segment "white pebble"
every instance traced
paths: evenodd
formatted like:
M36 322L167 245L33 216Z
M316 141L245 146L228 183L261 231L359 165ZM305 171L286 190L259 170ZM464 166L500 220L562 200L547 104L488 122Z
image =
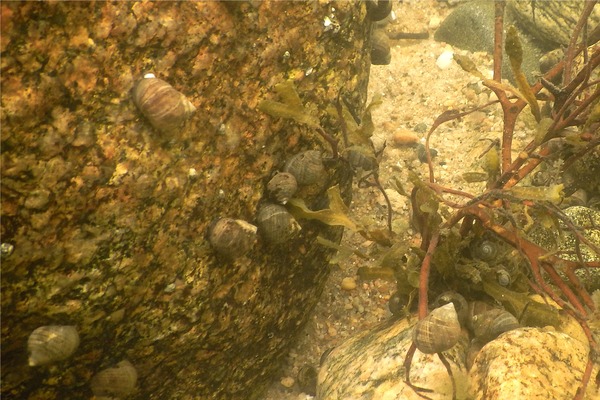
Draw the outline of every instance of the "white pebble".
M453 52L451 51L445 51L436 59L436 64L440 69L444 70L448 68L452 65L453 61Z
M438 16L433 16L430 20L428 25L429 29L433 30L437 29L440 25L441 21L441 18Z

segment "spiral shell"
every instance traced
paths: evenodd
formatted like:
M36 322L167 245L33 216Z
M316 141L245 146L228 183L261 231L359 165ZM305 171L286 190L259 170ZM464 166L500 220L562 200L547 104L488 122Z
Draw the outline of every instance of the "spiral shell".
M459 340L461 333L461 328L453 302L435 309L428 315L417 323L413 332L413 341L417 348L422 352L428 354L438 353L452 348Z
M68 358L75 352L80 342L79 336L75 326L65 326L52 325L48 326L42 326L34 330L30 335L28 339L29 366L37 366L51 364Z
M472 257L484 261L492 261L497 258L499 252L498 248L498 244L492 241L485 239L477 240L471 243L470 248L471 253Z
M266 204L259 209L257 216L257 223L259 232L268 242L277 244L285 242L294 237L301 228L292 215L288 212L286 208L280 205L272 204Z
M520 326L518 321L512 314L505 310L496 308L474 315L472 318L473 333L476 338L482 342L486 343L496 338L502 333L518 328Z
M381 29L376 29L372 32L371 39L371 64L376 65L389 65L391 61L391 51L389 38L385 30Z
M127 360L123 360L114 367L112 367L102 370L93 376L90 385L95 396L107 396L121 398L128 396L135 391L137 380L137 372L134 366Z
M345 153L346 157L352 168L356 170L361 169L365 171L370 171L376 169L378 165L378 162L373 151L370 151L359 145L354 145L346 149Z
M299 369L297 377L298 386L302 392L307 394L311 396L316 396L317 380L317 372L315 368L309 365L305 365Z
M458 317L459 322L463 327L465 323L466 324L469 314L469 304L463 296L457 292L453 291L446 291L439 295L433 303L434 307L439 307L450 303L454 304L455 309Z
M219 254L232 259L239 257L247 253L253 247L257 237L257 227L243 220L228 218L220 218L212 223L209 229L209 241L211 245Z
M279 172L274 175L267 185L267 190L269 197L277 202L282 204L286 204L289 199L294 195L297 189L297 182L295 176L288 172Z
M290 158L284 167L284 171L292 174L296 179L298 185L308 185L315 184L323 180L326 173L322 158L321 152L317 150L309 150L297 154Z
M160 79L156 78L152 74L148 74L138 82L133 91L133 99L136 105L144 115L150 122L154 128L164 133L169 133L176 132L196 109L192 103L181 93L174 88L168 83Z

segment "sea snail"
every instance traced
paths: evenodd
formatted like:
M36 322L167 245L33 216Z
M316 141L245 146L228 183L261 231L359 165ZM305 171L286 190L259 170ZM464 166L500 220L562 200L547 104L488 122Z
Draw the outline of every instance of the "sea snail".
M134 366L127 360L123 360L114 367L107 368L94 375L90 383L92 391L95 396L109 396L112 398L122 398L126 397L135 391L137 380L137 372Z
M278 172L270 180L267 185L267 191L270 198L275 201L281 204L286 204L289 199L296 193L298 185L295 177L291 173L287 172Z
M284 167L284 171L292 174L295 178L298 185L311 185L322 181L326 173L322 158L321 152L317 150L309 150L297 154L290 158Z
M452 348L459 340L461 333L461 328L455 308L453 303L451 302L435 309L428 315L416 323L413 333L413 341L417 348L422 352L428 354L438 353Z
M133 90L133 100L136 105L144 115L150 122L152 126L163 133L172 133L177 131L197 108L180 92L173 88L169 83L157 78L152 74L148 74L136 84Z
M273 204L266 204L259 209L257 215L257 220L258 230L261 236L271 243L278 244L283 243L294 237L301 228L297 221L295 219L287 210L284 206Z
M228 258L235 259L247 253L254 246L257 236L257 227L243 220L228 218L221 218L214 221L209 228L209 242L216 252Z
M67 326L52 325L48 326L42 326L34 330L28 338L29 366L36 366L52 364L66 359L72 355L79 345L80 341L79 335L75 326Z

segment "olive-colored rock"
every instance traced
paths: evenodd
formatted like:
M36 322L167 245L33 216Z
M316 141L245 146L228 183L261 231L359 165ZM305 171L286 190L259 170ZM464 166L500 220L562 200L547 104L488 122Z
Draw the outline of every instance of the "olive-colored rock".
M302 100L321 117L340 91L359 116L364 109L369 68L368 22L365 3L287 2L243 2L3 2L0 6L2 25L0 46L2 75L1 146L2 179L1 230L3 249L1 282L2 302L2 398L42 399L89 398L91 377L126 358L136 367L137 381L134 399L258 399L317 300L326 277L328 250L314 243L317 235L339 240L342 231L301 220L302 232L283 247L273 247L259 241L241 258L220 257L208 242L208 226L218 216L254 222L257 207L266 195L265 186L274 171L283 169L287 157L307 149L330 151L315 131L290 120L269 117L256 108L262 99L278 100L274 85L292 79ZM176 128L160 133L133 103L132 87L149 72L186 97L197 110ZM76 325L81 339L77 352L55 365L29 367L26 340L35 328L45 325ZM349 179L329 165L330 184L339 183L344 197L349 198ZM304 198L311 206L321 199ZM325 16L336 29L324 25ZM324 123L325 132L337 132Z

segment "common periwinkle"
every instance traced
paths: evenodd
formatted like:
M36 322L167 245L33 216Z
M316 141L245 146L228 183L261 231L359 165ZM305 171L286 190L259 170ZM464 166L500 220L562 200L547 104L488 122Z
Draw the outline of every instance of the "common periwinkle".
M283 170L292 174L295 178L298 185L308 185L315 184L322 181L326 173L325 166L324 166L321 152L317 150L309 150L297 154L291 157L286 164Z
M75 351L79 345L80 341L79 335L75 326L71 326L50 325L48 326L42 326L34 330L28 338L29 366L36 366L52 364L69 358Z
M376 65L389 65L391 61L391 51L389 38L387 34L384 29L374 29L371 36L371 64Z
M438 353L452 348L459 340L461 333L461 328L455 308L453 303L451 302L435 309L423 319L417 322L413 332L413 341L417 348L422 352L428 354Z
M499 247L498 243L488 239L481 239L475 240L470 244L470 251L473 258L488 262L492 261L498 257L499 251Z
M298 386L302 392L307 394L311 396L316 396L317 380L317 370L313 366L309 365L305 365L299 369L297 377Z
M180 92L175 89L168 83L156 77L152 74L148 74L136 84L133 90L133 99L135 104L150 122L154 128L166 134L177 132L196 109L194 105Z
M134 366L127 360L123 360L113 367L107 368L98 372L92 379L90 385L95 396L106 396L119 399L127 397L135 391L137 380L137 372Z
M301 228L297 221L295 219L287 210L284 206L273 204L266 204L259 208L257 215L257 220L258 230L260 234L267 242L275 244L280 244L289 240L295 236Z
M219 218L213 222L209 228L209 241L214 250L221 255L227 258L234 259L244 255L252 249L256 241L257 235L257 227L241 219L225 218Z
M267 185L267 191L270 198L275 201L281 204L286 204L289 199L296 193L298 187L296 179L291 173L287 172L278 172L270 180Z
M472 316L472 321L473 333L475 337L482 342L486 343L496 338L503 333L518 328L520 325L517 319L509 312L503 309L494 308Z

